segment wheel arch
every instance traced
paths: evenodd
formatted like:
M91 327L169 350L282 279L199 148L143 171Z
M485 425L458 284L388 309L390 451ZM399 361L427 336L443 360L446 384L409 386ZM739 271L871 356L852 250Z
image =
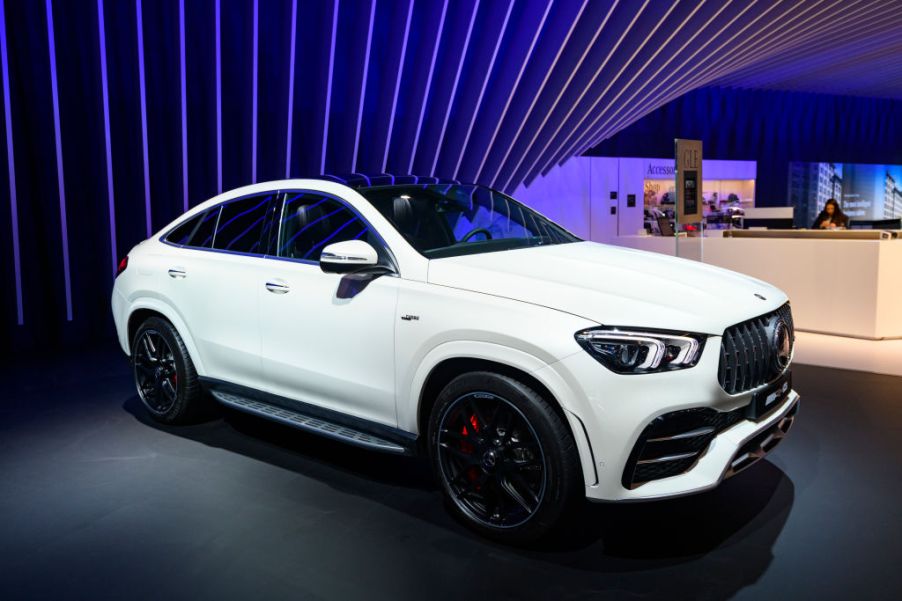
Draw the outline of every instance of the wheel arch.
M510 377L519 381L533 389L549 402L561 418L566 420L565 411L555 396L545 384L529 373L518 367L509 364L487 359L461 356L445 359L433 367L420 390L417 406L417 423L420 432L425 432L429 417L437 397L443 388L457 376L467 373L479 371L487 371Z
M442 352L440 347L428 355L434 361L424 361L414 379L410 398L415 409L407 416L411 423L400 426L406 429L416 428L421 435L419 439L421 445L425 445L428 420L437 397L443 387L457 376L474 371L490 371L511 377L530 387L547 400L554 410L563 420L576 443L586 486L592 486L598 482L594 458L584 425L579 417L567 403L567 399L570 395L569 388L562 379L549 380L549 374L555 373L548 370L537 371L548 365L539 359L525 352L494 344L484 343L483 353L471 347L467 353L453 351L454 344Z
M150 299L133 304L129 311L126 326L127 337L125 341L126 351L131 355L131 344L138 329L145 320L151 317L159 317L169 322L176 330L184 343L198 374L203 376L205 372L202 360L187 326L175 310L163 303Z

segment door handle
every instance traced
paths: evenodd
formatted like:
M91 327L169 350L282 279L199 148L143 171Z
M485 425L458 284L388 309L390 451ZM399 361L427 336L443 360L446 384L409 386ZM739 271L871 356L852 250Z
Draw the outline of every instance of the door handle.
M277 294L285 294L290 291L290 287L285 283L278 282L274 281L268 281L265 285L266 289L270 292Z
M179 267L175 267L168 270L168 275L173 278L178 279L183 279L187 277L187 273L183 268Z

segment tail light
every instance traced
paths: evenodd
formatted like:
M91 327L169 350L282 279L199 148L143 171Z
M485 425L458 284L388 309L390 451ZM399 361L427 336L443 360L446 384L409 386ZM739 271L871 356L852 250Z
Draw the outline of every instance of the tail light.
M124 272L128 265L128 261L129 257L127 255L121 259L118 265L117 271L116 275L117 277Z

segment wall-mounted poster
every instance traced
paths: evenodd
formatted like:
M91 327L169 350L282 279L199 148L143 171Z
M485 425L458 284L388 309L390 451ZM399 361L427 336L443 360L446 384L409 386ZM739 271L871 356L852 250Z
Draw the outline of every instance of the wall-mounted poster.
M697 140L675 139L676 174L677 214L677 220L679 224L696 223L702 221L702 205L700 185L703 179L702 174L702 141Z
M791 162L789 168L788 192L791 206L796 207L796 226L810 228L828 199L833 198L839 203L844 213L853 221L866 221L902 218L902 165L862 164L819 162Z

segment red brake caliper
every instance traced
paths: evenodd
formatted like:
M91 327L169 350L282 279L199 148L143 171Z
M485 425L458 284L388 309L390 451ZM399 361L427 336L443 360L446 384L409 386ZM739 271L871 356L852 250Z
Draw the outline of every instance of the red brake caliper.
M475 466L470 466L466 472L467 479L471 482L475 482L479 477L479 469ZM468 440L461 440L461 450L468 454L472 454L476 450ZM479 431L479 425L475 415L472 413L468 421L474 433ZM466 437L470 435L466 424L461 429L461 434ZM480 486L476 485L476 490L479 490Z

